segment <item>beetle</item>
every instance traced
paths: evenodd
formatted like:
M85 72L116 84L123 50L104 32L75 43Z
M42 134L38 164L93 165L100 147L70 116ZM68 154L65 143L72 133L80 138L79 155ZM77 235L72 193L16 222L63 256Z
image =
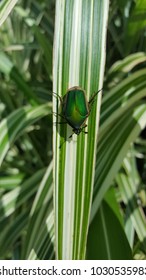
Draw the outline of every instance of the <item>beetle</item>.
M90 102L87 101L86 94L85 90L78 86L74 86L74 87L69 88L66 93L62 98L58 95L56 96L60 99L62 110L62 114L57 114L59 115L65 119L65 122L59 122L62 123L66 123L70 125L73 129L73 134L70 136L71 138L74 133L78 135L82 132L86 133L88 133L83 130L87 125L86 126L86 121L90 114L92 105L93 105L94 99L100 90L92 95L92 96L89 101Z

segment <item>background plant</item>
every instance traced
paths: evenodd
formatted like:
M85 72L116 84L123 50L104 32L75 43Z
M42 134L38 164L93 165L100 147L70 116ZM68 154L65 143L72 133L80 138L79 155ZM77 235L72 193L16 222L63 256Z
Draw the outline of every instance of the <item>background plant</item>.
M2 231L0 238L0 259L54 259L54 223L53 216L52 153L52 57L54 28L55 2L51 1L38 1L13 1L13 7L8 5L10 1L3 1L4 5L0 4L1 27L0 48L0 114L1 118L0 131L0 159L1 163L0 180L0 224ZM126 259L134 257L140 259L146 259L146 219L145 215L146 199L146 132L145 128L146 118L146 61L145 48L146 42L144 17L146 8L144 1L115 1L110 4L107 41L106 66L105 70L104 91L101 109L100 125L96 161L93 202L91 210L90 226L88 236L86 257L90 259ZM114 222L109 224L109 220Z

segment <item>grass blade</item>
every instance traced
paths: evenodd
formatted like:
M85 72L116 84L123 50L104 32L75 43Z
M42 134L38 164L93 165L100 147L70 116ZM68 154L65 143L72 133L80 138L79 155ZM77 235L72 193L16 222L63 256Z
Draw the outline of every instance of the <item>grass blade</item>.
M4 21L5 21L12 10L14 6L15 6L18 1L19 0L3 0L1 4L0 2L0 26L2 25Z
M68 138L71 133L70 127L66 126L62 127L59 125L54 128L54 172L55 194L54 198L55 202L55 210L56 222L55 226L56 242L56 257L59 259L85 259L85 253L86 243L92 195L95 167L95 159L101 97L101 91L92 109L91 115L88 120L88 135L80 134L77 138L75 134L72 140ZM105 57L105 48L106 28L108 12L108 1L88 1L63 1L58 0L56 4L56 23L54 56L53 91L62 96L66 93L67 89L73 86L80 86L86 90L88 100L91 98L92 94L102 88ZM58 113L58 102L54 96L53 105L53 111ZM58 148L61 144L61 149Z
M24 131L29 125L34 123L34 122L50 113L49 108L50 110L50 104L47 104L38 106L32 108L29 106L23 107L17 110L16 110L5 119L1 122L0 127L0 164L1 164L11 144L18 136L20 132Z

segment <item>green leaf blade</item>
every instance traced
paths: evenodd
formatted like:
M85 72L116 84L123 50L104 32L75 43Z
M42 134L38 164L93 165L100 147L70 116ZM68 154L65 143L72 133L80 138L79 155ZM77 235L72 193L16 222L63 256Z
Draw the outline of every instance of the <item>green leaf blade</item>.
M95 155L101 98L101 92L100 92L88 119L88 134L84 135L82 132L79 136L73 135L72 139L69 138L73 130L68 126L64 126L58 125L57 132L54 128L54 175L55 193L54 197L55 203L56 222L55 226L57 259L84 259L85 255L86 241L88 228L93 186L95 163ZM67 89L73 86L79 86L85 89L88 102L95 92L102 88L105 57L105 47L106 27L108 11L108 1L87 1L57 1L56 10L56 24L54 58L54 71L53 75L54 79L53 91L61 96L65 95ZM53 103L53 111L58 113L58 103L55 97ZM71 13L69 18L67 14L68 10Z

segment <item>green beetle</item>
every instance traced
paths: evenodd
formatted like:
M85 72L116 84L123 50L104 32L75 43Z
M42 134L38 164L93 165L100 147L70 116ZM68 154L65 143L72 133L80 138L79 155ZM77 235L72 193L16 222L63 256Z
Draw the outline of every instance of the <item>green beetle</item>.
M79 135L87 125L86 126L86 121L91 111L91 107L94 101L95 96L97 95L100 90L94 94L93 95L89 101L90 102L87 102L85 90L77 86L73 86L75 87L70 88L64 96L63 98L57 95L59 98L61 102L62 108L62 115L58 114L65 119L65 122L62 122L69 124L73 129L73 135L75 132L75 134ZM86 132L84 131L84 133L88 133ZM72 136L72 135L70 136L71 138Z

